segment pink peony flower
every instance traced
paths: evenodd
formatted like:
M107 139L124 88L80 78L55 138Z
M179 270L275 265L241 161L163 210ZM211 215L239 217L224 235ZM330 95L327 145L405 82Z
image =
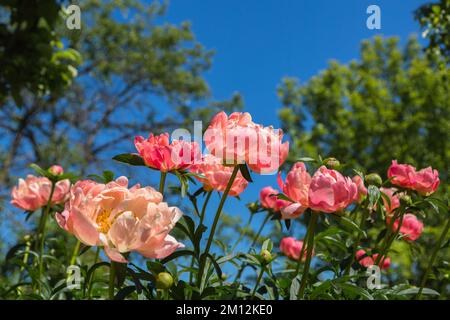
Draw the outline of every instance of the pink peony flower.
M273 210L274 212L278 212L283 208L291 204L290 202L280 199L278 199L276 195L279 194L279 191L275 189L270 186L268 186L260 190L260 198L261 206L264 208Z
M399 199L400 194L399 193L395 194L394 193L398 190L394 188L386 188L382 187L381 186L380 191L387 195L390 200L390 205L383 197L383 202L386 209L386 214L391 215L393 211L399 207L400 207L400 197Z
M392 178L391 182L396 185L405 188L411 189L417 191L422 194L429 195L436 191L440 183L438 171L434 170L430 167L417 171L415 167L405 164L398 164L396 160L393 160L391 165L388 170L388 178Z
M368 267L373 266L379 255L380 254L374 254L371 256L366 255L366 254L365 250L361 249L359 250L358 250L356 254L356 258L360 265L361 265L367 268ZM383 262L382 260L384 259L381 259L379 263L382 270L383 269L387 269L390 267L391 261L389 257L386 257ZM382 265L381 267L381 263L383 263Z
M55 214L60 227L73 234L84 244L92 246L96 245L104 247L106 253L111 260L123 263L127 262L122 253L135 251L148 258L164 258L183 245L177 242L169 233L183 213L176 207L169 207L162 199L162 195L151 187L142 188L138 185L128 189L128 180L125 176L107 184L103 184L88 180L80 181L71 187L70 197L63 212Z
M13 188L11 195L12 195L11 204L21 209L28 211L34 211L47 205L50 196L52 183L48 178L42 177L37 177L29 174L26 179L27 180L19 179L18 186ZM56 183L52 198L51 205L58 204L65 202L68 196L70 185L70 181L66 179Z
M204 138L208 150L214 155L222 159L225 164L236 164L247 163L250 169L258 173L268 174L276 171L287 158L289 146L288 142L282 143L283 134L281 130L270 127L264 127L253 122L250 114L235 112L228 117L223 111L215 115L205 133Z
M281 211L283 219L287 219L294 218L298 216L304 212L309 205L308 193L311 181L311 177L307 171L305 165L301 162L296 162L286 177L285 183L284 184L279 173L278 178L278 183L280 187L284 194L294 201L294 203L290 203L286 201L286 205Z
M197 142L187 142L180 140L175 140L169 143L169 133L165 133L158 136L150 134L148 140L141 136L135 137L135 145L137 150L147 166L165 172L176 170L185 170L196 161L200 159L200 151Z
M313 210L330 213L339 211L345 208L357 199L358 195L358 187L349 177L345 177L335 170L328 169L324 166L321 166L312 178L309 190L309 207Z
M423 222L418 219L417 218L414 214L413 214L408 213L404 215L402 223L400 229L400 233L407 236L404 237L405 240L413 241L417 240L420 236L422 232L424 227ZM397 219L393 224L393 230L397 230L401 219ZM387 222L389 223L389 219Z
M357 175L352 178L352 181L357 185L358 193L357 201L360 203L364 200L367 195L368 192L364 184L364 182L362 178L358 175Z
M280 245L280 251L284 254L289 258L293 260L299 260L301 251L303 246L303 241L299 240L294 239L296 238L290 237L286 237L281 240ZM302 260L306 260L307 252L306 247L305 247L302 258ZM314 255L314 249L312 254Z
M190 168L191 172L203 175L205 178L195 176L203 185L204 189L208 191L212 190L216 190L221 192L225 191L227 185L233 172L233 167L224 166L221 159L207 153L202 159L200 163L193 164ZM230 196L236 196L242 193L248 185L248 181L243 177L240 171L239 171L233 183L229 193Z

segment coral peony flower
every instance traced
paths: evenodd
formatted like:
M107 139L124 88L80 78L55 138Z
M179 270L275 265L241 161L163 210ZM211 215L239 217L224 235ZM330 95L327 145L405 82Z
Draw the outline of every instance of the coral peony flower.
M422 194L429 195L436 191L440 183L438 171L434 170L430 167L417 171L415 167L405 164L398 164L396 160L393 160L391 165L388 170L388 178L392 178L391 182L396 185L417 191Z
M203 183L203 188L208 191L212 190L216 190L221 192L225 191L227 185L231 177L233 171L233 167L224 166L221 159L209 154L203 156L202 161L199 163L194 164L190 167L190 171L204 176L204 178L196 176L196 179ZM243 176L239 170L235 179L229 192L229 196L236 196L242 193L248 185L248 181Z
M283 208L291 204L290 202L280 199L278 199L276 195L279 194L279 191L275 189L270 186L268 186L260 190L260 198L261 206L264 208L273 210L274 212L278 212Z
M418 219L417 218L414 214L412 214L408 213L404 215L402 223L400 229L400 233L401 233L406 236L403 238L406 240L413 241L417 240L420 236L422 232L424 227L423 222ZM401 219L397 219L393 224L393 230L397 230ZM387 223L389 223L389 219L388 218Z
M71 188L70 197L62 213L57 213L56 218L60 227L73 234L84 244L92 246L96 245L103 246L107 255L111 260L123 263L127 261L122 254L128 252L135 251L149 258L164 258L183 245L168 234L173 228L183 213L177 207L169 207L162 199L162 194L150 187L142 188L138 185L128 189L128 180L125 176L107 184L103 184L88 180L78 182Z
M18 186L13 188L11 195L12 195L11 204L21 209L29 211L34 211L47 205L50 196L52 185L51 181L47 178L43 177L37 177L29 174L26 179L27 180L19 179ZM68 196L70 185L70 181L66 179L56 183L52 198L51 205L58 204L65 202Z
M373 266L379 255L380 254L374 254L371 256L366 255L366 254L365 250L361 249L359 250L358 250L356 254L356 258L360 265L361 265L367 268L368 267ZM391 261L389 257L386 257L384 260L379 262L381 269L387 269L390 267ZM381 267L381 263L383 263L382 265Z
M158 136L150 134L148 140L141 136L135 137L135 146L137 150L147 166L165 172L176 170L185 170L196 161L200 159L200 150L196 142L186 142L182 140L174 140L169 144L169 133L165 133Z
M386 209L386 213L389 215L396 209L400 206L400 197L399 199L400 194L399 193L395 194L394 193L398 190L394 188L386 188L382 187L381 186L380 191L387 195L390 200L390 204L386 201L384 197L382 198L384 205Z
M309 190L309 207L314 210L324 212L330 213L342 210L358 198L358 186L348 177L344 177L337 171L328 169L324 166L321 166L312 178Z
M358 175L357 175L352 178L352 181L357 185L358 193L357 201L360 203L364 200L367 195L368 192L364 184L364 182L362 178Z
M281 240L280 245L280 251L284 254L291 259L295 260L299 260L301 251L303 246L304 241L298 240L294 239L296 238L290 237L286 237ZM302 258L302 260L306 260L307 252L306 247L305 247ZM314 249L312 253L314 256Z
M62 175L64 172L63 168L61 166L57 165L54 165L49 168L49 172L50 172L54 175Z
M311 181L311 177L307 171L305 165L301 162L296 162L287 175L284 184L279 173L278 178L278 183L284 194L294 201L294 203L286 203L290 204L281 210L283 220L297 217L305 211L309 204L308 193Z
M282 130L269 127L264 127L253 122L250 114L235 112L228 117L225 112L218 112L213 118L204 135L205 144L210 152L217 157L221 158L225 164L240 164L246 162L251 170L258 173L268 174L276 171L287 158L289 146L288 142L282 143L283 134Z
M412 184L411 188L422 194L427 195L434 193L437 189L440 183L439 175L437 170L433 170L430 166L417 172L414 176L414 180Z

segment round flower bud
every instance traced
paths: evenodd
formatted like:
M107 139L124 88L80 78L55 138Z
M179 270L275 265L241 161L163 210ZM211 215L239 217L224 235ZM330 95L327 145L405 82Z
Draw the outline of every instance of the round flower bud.
M50 167L48 171L54 175L62 175L64 172L63 168L61 166L57 165L54 165Z
M266 264L271 262L272 258L272 256L270 252L266 249L261 251L260 256L261 256L264 263Z
M327 168L332 169L338 169L340 165L340 162L335 158L331 157L324 160L323 163Z
M169 289L173 284L174 283L173 278L169 273L165 272L162 272L158 274L156 281L156 287L159 289Z
M402 193L401 192L399 199L400 197L400 201L407 205L411 205L412 204L412 200L410 196L408 194Z
M258 204L257 202L254 202L250 203L247 205L249 210L253 213L257 212L259 208L258 209Z
M227 279L227 274L222 272L221 276L221 280L223 281Z
M369 186L370 185L380 186L382 185L382 181L381 177L377 174L376 173L372 173L365 176L365 180Z
M25 242L29 242L31 239L31 235L28 234L24 236L23 239Z

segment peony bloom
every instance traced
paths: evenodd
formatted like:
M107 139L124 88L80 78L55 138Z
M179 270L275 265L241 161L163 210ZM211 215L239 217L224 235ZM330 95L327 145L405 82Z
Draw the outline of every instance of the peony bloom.
M284 254L291 259L295 260L299 260L301 251L303 246L303 241L299 240L294 239L296 238L290 237L286 237L281 240L280 245L280 251ZM305 247L302 258L302 260L306 260L307 252L306 247ZM312 254L314 255L314 249Z
M135 146L137 150L147 166L158 170L164 172L175 170L184 170L200 158L200 151L197 142L186 142L182 140L175 140L169 143L169 133L165 133L158 136L150 134L148 140L141 136L135 137Z
M289 146L288 142L282 143L283 134L281 130L270 127L264 127L253 122L250 114L235 112L228 117L223 111L215 115L205 133L204 137L205 143L209 151L214 155L222 159L225 164L240 164L245 162L253 172L267 174L275 172L287 158Z
M367 195L368 192L364 184L364 182L362 178L358 175L357 175L352 178L352 181L357 185L358 195L357 199L358 203L360 203L364 200Z
M278 178L278 183L284 194L294 201L294 203L285 202L289 205L282 209L281 211L283 219L287 219L294 218L298 216L304 212L309 205L308 193L311 181L311 177L307 171L305 165L301 162L296 162L287 175L284 184L279 173Z
M400 194L399 193L395 194L394 193L398 190L394 188L386 188L382 187L381 186L380 191L387 195L390 200L390 205L383 197L383 202L386 209L386 213L389 215L396 209L401 206L400 205L400 197L399 199Z
M128 180L125 176L107 184L103 184L88 180L80 181L71 187L70 197L63 212L55 214L60 227L73 234L84 244L92 246L96 245L104 247L106 253L111 260L124 263L128 261L121 255L134 250L148 258L164 258L183 245L168 234L182 215L181 211L175 207L169 207L162 199L162 194L150 187L141 188L138 184L128 189Z
M29 174L25 180L19 178L18 186L13 188L11 195L12 195L11 204L21 209L28 211L34 211L47 205L50 196L52 185L51 181L47 178L43 177L37 177ZM70 185L70 181L67 178L56 183L52 198L51 205L58 204L65 202L68 196Z
M361 249L359 250L358 250L356 254L356 258L360 265L361 265L367 268L368 267L373 266L379 255L380 254L375 254L371 256L366 255L366 254L365 250ZM379 262L381 269L387 269L390 267L391 261L389 257L386 257L384 260ZM382 267L381 263L383 263Z
M414 176L414 180L411 188L422 194L427 195L434 193L437 189L440 183L439 175L437 170L433 170L430 166L417 172Z
M417 218L414 214L412 214L408 213L404 215L402 223L400 229L400 233L401 233L406 236L403 238L406 240L413 241L417 240L420 236L422 232L424 227L423 222L418 219ZM397 230L399 225L400 219L398 219L394 222L393 226L393 230ZM387 222L389 223L389 219Z
M278 199L276 195L279 194L279 191L275 189L270 186L268 186L260 190L260 198L261 206L264 208L273 210L274 212L278 212L283 208L291 204L290 202L280 199Z
M393 160L391 165L388 170L388 178L392 178L391 182L394 184L404 188L412 189L422 194L429 195L436 191L440 183L438 171L434 170L430 167L417 171L415 167L405 164L398 164L396 160Z
M190 167L190 171L204 176L204 178L196 176L196 179L203 183L203 188L208 191L212 190L216 190L221 192L225 191L227 185L231 177L233 171L233 167L227 167L222 164L222 160L212 155L208 154L203 157L201 162L194 164ZM239 170L235 179L229 192L229 196L236 196L242 193L248 185L248 181L243 176Z
M62 175L64 172L63 168L61 166L57 165L54 165L49 168L49 172L53 174L54 175Z
M356 200L358 196L358 186L348 177L344 177L337 171L328 169L324 166L321 166L312 178L309 190L309 206L312 210L330 213L342 210Z

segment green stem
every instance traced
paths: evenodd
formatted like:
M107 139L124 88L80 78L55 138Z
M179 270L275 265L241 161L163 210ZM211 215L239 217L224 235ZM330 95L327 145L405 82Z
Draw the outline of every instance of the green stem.
M115 285L116 269L116 263L113 261L112 260L110 265L109 282L109 291L108 289L109 295L109 300L114 300L114 289Z
M252 244L251 244L250 248L253 248L256 244L265 226L265 225L269 219L271 215L271 214L269 211L265 218L253 240Z
M309 272L312 255L314 243L314 234L317 223L318 217L318 213L316 212L312 212L311 220L310 222L310 226L308 226L309 232L310 233L308 239L307 248L306 246L307 251L307 255L301 281L300 287L298 293L298 297L299 299L303 299L304 292L306 287L306 282L308 275Z
M350 271L352 264L354 263L357 251L359 245L361 240L362 232L358 232L357 237L354 243L351 259L345 270L344 275L348 275ZM364 210L362 215L361 218L360 224L359 226L361 231L364 230L365 224L369 214L369 210Z
M307 244L309 237L311 227L312 219L310 219L310 220L307 227L303 242L303 245L300 252L299 258L297 262L296 272L295 273L295 277L298 276L298 275L300 271L300 267L303 259L304 251L307 246ZM311 213L312 216L315 213ZM309 217L312 218L312 217L313 216Z
M390 247L397 236L403 223L404 211L402 210L399 218L400 220L397 229L394 231L392 231L394 223L397 218L398 215L394 215L389 224L389 229L387 233L391 236L385 237L386 240L382 251L375 260L374 264L378 266L382 265L386 257L386 255Z
M167 174L167 172L162 172L161 170L161 174L159 187L159 191L163 196L164 194L164 190L165 182Z
M223 195L222 196L217 210L215 216L213 223L207 243L203 255L203 259L200 259L201 261L199 268L198 280L198 284L200 288L201 280L204 272L205 262L210 249L215 232L224 204L233 183L236 177L240 167L236 165L234 168L229 181Z
M43 271L43 260L44 250L45 240L46 224L50 211L52 198L54 193L55 187L55 182L52 181L51 191L49 197L45 210L43 213L41 231L40 245L39 266L38 270L39 288L39 294L41 294L42 290L41 279Z
M230 253L234 252L235 249L239 243L240 243L247 232L248 229L252 221L254 214L251 214L248 221L246 225L242 230L238 239L230 250Z
M200 227L203 223L206 211L206 208L211 197L212 193L212 191L208 191L204 202L202 208L200 215L199 225ZM189 283L192 283L193 277L193 273L194 272L190 271L189 279ZM194 266L195 260L195 257L192 257L191 264L191 270Z
M257 279L253 290L251 295L251 299L253 299L255 295L259 284L261 280L265 270L265 268L266 267L262 266Z
M69 265L74 265L76 261L76 259L78 255L81 243L78 239L77 241L72 254Z
M89 279L88 286L88 288L87 297L89 301L91 299L91 295L93 286L92 284L95 274L96 270L94 270L91 275ZM100 247L97 247L93 265L95 265L97 263L100 253Z
M419 290L416 296L416 299L419 299L421 297L423 289L427 281L429 272L430 272L438 253L439 249L441 248L442 244L445 239L447 233L448 233L450 226L450 215L447 219L447 222L444 228L434 249L425 272L422 279Z

